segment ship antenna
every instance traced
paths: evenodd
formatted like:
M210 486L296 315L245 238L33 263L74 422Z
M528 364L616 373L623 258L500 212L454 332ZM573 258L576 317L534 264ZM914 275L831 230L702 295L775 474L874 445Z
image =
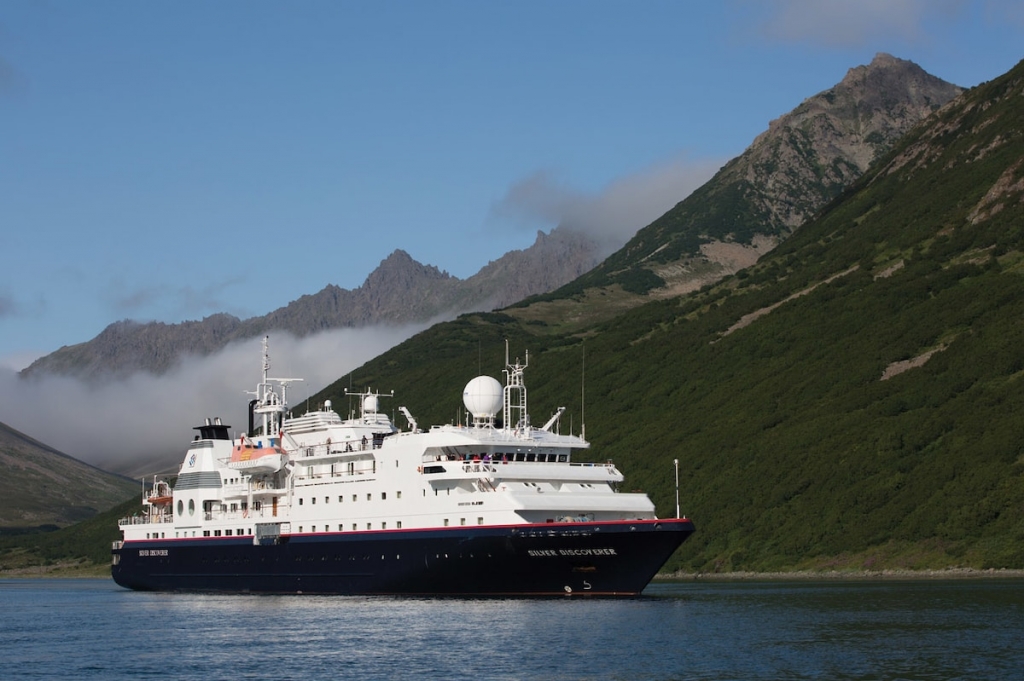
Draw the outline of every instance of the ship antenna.
M676 512L676 518L679 519L680 517L679 490L679 473L678 466L679 462L678 459L674 459L675 475L675 490Z
M581 439L586 440L585 433L585 339L582 346L582 358L581 381Z

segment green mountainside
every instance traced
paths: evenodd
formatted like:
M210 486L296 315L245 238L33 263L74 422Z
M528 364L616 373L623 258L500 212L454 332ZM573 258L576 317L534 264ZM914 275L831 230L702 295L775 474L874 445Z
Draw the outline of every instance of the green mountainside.
M699 528L666 568L705 571L851 568L1024 567L1024 340L1024 62L997 80L976 87L917 127L855 183L756 265L695 293L650 302L568 333L540 320L525 321L504 313L467 315L423 332L355 371L355 383L397 393L393 407L406 405L421 424L459 419L462 386L479 372L499 375L507 338L515 354L531 353L527 377L534 420L544 420L558 405L568 407L561 426L580 432L581 382L585 360L587 434L595 460L613 459L627 476L626 488L648 491L662 516L674 514L673 459L680 459L682 507ZM314 397L344 405L348 376Z
M679 549L665 569L697 571L991 567L1024 568L1024 325L1024 62L1004 76L965 93L916 127L859 178L755 265L691 293L622 304L613 287L548 297L548 315L526 315L532 306L464 316L435 326L383 354L310 399L311 404L330 398L344 412L348 385L396 392L385 406L407 406L422 425L460 420L463 386L480 372L500 377L507 341L514 356L530 352L526 376L533 419L541 423L559 406L567 407L560 429L579 433L585 413L592 460L613 459L626 476L624 488L648 491L663 517L675 514L673 459L679 459L681 508L696 522L697 533ZM138 507L138 494L123 506L62 531L0 540L0 564L7 567L72 558L106 564L118 518ZM14 487L0 491L4 498L19 494Z
M83 520L111 507L139 488L138 484L126 478L106 472L77 460L7 426L0 422L0 468L4 472L0 477L0 534L12 531L12 528L29 528L48 525L63 526Z

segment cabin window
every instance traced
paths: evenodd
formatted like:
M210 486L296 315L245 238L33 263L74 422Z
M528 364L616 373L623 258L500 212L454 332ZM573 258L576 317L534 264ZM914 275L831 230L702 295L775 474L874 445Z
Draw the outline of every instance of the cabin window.
M466 524L466 519L464 518L460 518L460 524L461 526L465 526Z
M261 502L257 501L253 501L253 509L256 510L260 510L261 508Z
M230 510L233 512L237 512L238 508L238 507L237 503L232 503L231 506Z
M343 503L343 495L339 495L338 500L339 503Z
M382 521L381 526L381 528L382 530L387 528L387 526L386 521Z
M356 523L352 523L352 531L356 531L357 529L357 525Z
M189 516L194 515L195 508L195 504L194 500L190 499L188 508L189 512Z
M358 495L354 494L352 496L352 501L355 502L357 501L357 496Z
M227 529L226 531L225 529L225 536L232 536L233 532L231 529Z
M217 537L221 536L222 533L221 530L214 530L214 532L213 536Z
M203 531L203 536L205 537L209 537L210 535L210 531L206 530L207 531Z
M445 527L449 526L449 519L445 518L444 521L444 525Z
M367 501L369 501L372 499L372 495L371 493L367 493Z
M371 530L372 528L372 524L368 522L367 524L366 522L366 528L367 530Z
M316 497L313 497L311 500L311 502L314 506L316 502Z
M397 530L402 528L402 521L398 520L400 521L396 521Z
M303 499L301 498L298 499L300 507L302 504L303 506Z
M343 527L342 524L339 523L338 527L338 531L341 532L343 531Z
M563 454L559 454L561 455L558 455L558 461L559 463L563 463L567 462L567 455Z
M244 528L240 528L236 530L236 535L241 536L243 536L245 533L243 529Z
M483 517L478 517L478 525L482 525L483 523Z
M298 530L300 534L301 533L303 532L303 526L299 526Z
M241 504L241 508L243 511L247 510L248 506L248 503L246 502L242 502Z
M395 460L395 465L397 469L399 466L399 461L397 460Z
M183 502L182 500L178 500L177 505L177 512L179 516L183 515L184 511L184 507Z
M397 499L401 499L402 493L401 491L397 491L396 493L396 497Z
M325 496L325 504L329 503L329 497Z
M349 475L353 475L354 473L354 462L348 462L348 471L347 471Z
M311 528L311 532L316 532L316 525L313 525Z
M386 500L386 492L382 492L381 495L381 500Z

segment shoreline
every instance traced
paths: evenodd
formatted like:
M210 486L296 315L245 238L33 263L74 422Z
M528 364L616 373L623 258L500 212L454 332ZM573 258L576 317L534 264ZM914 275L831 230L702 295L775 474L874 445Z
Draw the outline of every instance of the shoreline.
M718 573L690 572L660 573L654 576L651 583L666 582L799 581L900 581L999 579L1024 579L1024 569L992 568L985 569L955 567L951 568L921 570L899 569L869 570L828 570L820 571L808 570L763 572L743 571ZM109 565L86 565L72 563L46 566L28 566L0 571L0 579L110 579Z
M673 573L655 575L652 582L721 581L870 581L893 580L960 580L983 579L1024 579L1024 569L993 568L983 569L955 567L951 568L920 570L898 569L870 570L833 570L817 571L809 570L762 572L743 571L720 573L691 573L680 571Z

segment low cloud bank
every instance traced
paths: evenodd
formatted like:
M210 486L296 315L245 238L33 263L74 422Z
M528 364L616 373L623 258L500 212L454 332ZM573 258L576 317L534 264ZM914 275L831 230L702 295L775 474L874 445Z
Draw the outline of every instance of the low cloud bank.
M71 456L110 471L134 475L177 467L196 426L205 418L219 416L237 432L247 426L248 391L253 391L262 376L261 337L233 344L209 357L186 357L177 369L162 376L140 373L119 381L94 386L73 378L53 376L24 380L8 369L0 369L0 421ZM429 325L334 330L299 339L280 331L269 335L270 377L305 379L289 385L288 401L297 411L304 410L307 397ZM356 374L353 384L357 389L364 387ZM371 386L385 391L388 386Z
M685 156L678 156L649 167L640 172L617 179L596 193L588 193L572 188L547 171L539 171L514 183L491 208L491 219L518 221L531 230L538 222L584 233L597 241L605 256L618 249L638 231L662 215L711 178L724 163L721 159L691 159Z

